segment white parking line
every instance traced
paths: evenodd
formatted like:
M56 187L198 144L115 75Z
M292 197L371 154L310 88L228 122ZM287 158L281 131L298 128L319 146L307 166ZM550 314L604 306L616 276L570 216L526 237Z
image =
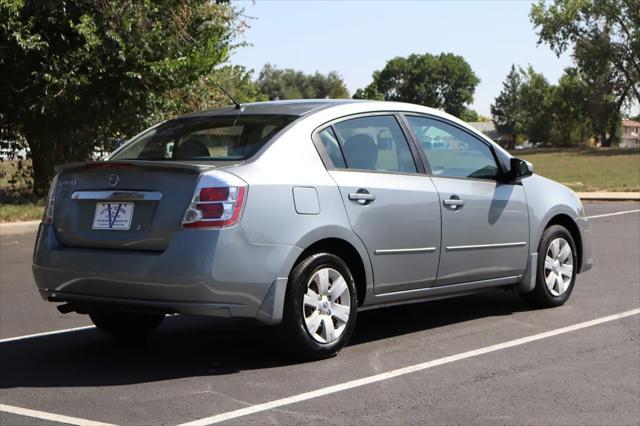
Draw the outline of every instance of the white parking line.
M505 342L414 365L323 388L300 394L223 413L185 423L178 426L195 426L208 425L225 421L312 399L370 384L386 380L438 366L521 345L543 339L575 331L638 314L640 313L640 308L583 322L569 326Z
M0 411L13 414L55 422L83 426L113 426L112 424L93 421L85 419L61 415L35 410L27 409L10 405L0 404Z
M90 326L85 326L66 329L52 331L33 334L2 339L0 339L0 343L4 343L22 340L31 338L40 337L59 334L79 331L93 329L96 327L92 325Z
M636 209L634 210L624 211L612 213L603 214L591 216L588 216L585 218L590 219L613 216L640 212L640 209Z

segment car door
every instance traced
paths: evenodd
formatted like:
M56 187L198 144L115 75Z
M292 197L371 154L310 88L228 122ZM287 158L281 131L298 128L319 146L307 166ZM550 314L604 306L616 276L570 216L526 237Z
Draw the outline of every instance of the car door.
M439 269L435 286L494 279L511 279L523 273L527 267L529 233L527 204L522 184L515 182L505 182L499 178L501 171L492 147L486 142L455 124L433 117L406 115L406 121L423 153L431 173L431 179L439 194L442 219L442 239ZM444 145L434 150L431 144L421 143L431 137L440 139Z
M352 229L363 242L366 247L372 264L375 294L385 294L423 288L433 285L436 277L440 250L440 213L438 196L435 187L422 168L418 169L408 141L395 115L391 114L375 114L355 117L335 122L317 132L315 137L316 143L325 153L323 157L328 165L329 173L338 185Z

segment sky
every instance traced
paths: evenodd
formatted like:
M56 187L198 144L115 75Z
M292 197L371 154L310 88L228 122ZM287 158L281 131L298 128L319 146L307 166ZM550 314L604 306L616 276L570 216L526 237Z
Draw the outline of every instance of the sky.
M481 81L476 90L472 108L482 115L490 116L490 105L501 90L502 84L512 64L524 66L530 64L552 83L556 83L566 67L572 63L569 53L558 58L546 45L537 46L537 36L528 16L532 1L312 1L259 0L233 2L243 8L250 27L241 38L251 46L239 48L231 57L231 62L255 70L255 77L266 62L282 68L293 68L307 73L337 71L343 78L351 94L370 83L373 71L382 69L389 58L414 54L449 52L464 57Z

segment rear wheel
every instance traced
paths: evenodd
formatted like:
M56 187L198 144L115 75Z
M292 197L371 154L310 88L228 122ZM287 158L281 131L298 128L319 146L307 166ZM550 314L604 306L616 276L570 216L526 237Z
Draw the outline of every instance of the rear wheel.
M316 253L302 260L292 270L288 284L282 328L284 340L294 354L306 359L319 359L335 355L348 341L354 329L357 312L357 298L354 280L348 267L344 261L335 255L327 253Z
M128 340L145 337L156 329L160 325L164 318L164 314L153 314L125 312L123 311L102 310L89 313L90 318L97 328L105 333L117 338Z
M569 298L575 284L577 269L577 253L573 238L567 229L559 225L553 225L546 229L543 234L539 245L536 284L532 292L523 294L524 299L534 306L543 308L563 305Z

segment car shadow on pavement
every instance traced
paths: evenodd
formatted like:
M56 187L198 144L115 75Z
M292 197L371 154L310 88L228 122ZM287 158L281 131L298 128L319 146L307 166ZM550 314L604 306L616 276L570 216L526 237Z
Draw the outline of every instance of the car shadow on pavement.
M183 317L175 316L167 319L158 332L145 341L134 343L126 343L113 340L94 329L85 330L0 343L0 389L20 387L76 387L124 385L201 376L214 376L232 374L247 370L265 369L298 363L281 348L274 328L234 325L230 327L208 318ZM528 309L514 292L492 292L458 298L361 312L350 346L489 317L507 315Z

